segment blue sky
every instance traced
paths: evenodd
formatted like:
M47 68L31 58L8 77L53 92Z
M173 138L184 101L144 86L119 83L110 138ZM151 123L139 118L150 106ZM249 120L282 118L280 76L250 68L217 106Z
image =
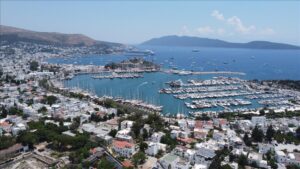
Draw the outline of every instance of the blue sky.
M295 44L300 45L300 1L211 1L124 1L66 1L10 1L0 1L1 5L1 24L39 31L44 31L70 33L81 33L89 36L95 39L133 44L139 43L154 37L158 37L166 35L183 35L216 38L236 42L245 42L253 40L265 40Z

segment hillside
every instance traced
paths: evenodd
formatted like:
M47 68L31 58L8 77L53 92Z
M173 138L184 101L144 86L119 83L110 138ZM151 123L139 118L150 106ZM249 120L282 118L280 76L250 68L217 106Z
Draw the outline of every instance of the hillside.
M11 42L22 41L27 42L31 42L44 44L48 44L66 46L95 46L100 45L115 46L119 46L122 44L108 42L100 41L95 40L91 38L81 34L67 34L52 32L39 32L28 30L12 27L8 26L0 25L0 31L1 41L5 40Z
M202 38L198 37L178 36L173 35L175 36L166 36L158 38L154 38L142 43L141 45L145 45L164 46L181 46L202 47L212 47L233 48L240 48L261 49L300 49L300 47L298 46L287 44L281 43L277 43L265 41L253 41L246 43L236 43L228 42L216 39Z

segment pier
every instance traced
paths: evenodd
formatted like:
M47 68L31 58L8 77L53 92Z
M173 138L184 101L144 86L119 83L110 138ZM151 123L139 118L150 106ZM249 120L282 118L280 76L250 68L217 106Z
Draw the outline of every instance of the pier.
M167 73L169 73L181 75L199 75L216 74L224 74L241 75L246 75L245 73L241 72L224 71L192 71L180 70L168 69L164 69L166 70L162 70L162 72Z
M141 78L144 76L140 74L125 73L127 74L112 73L111 75L98 75L92 76L92 78L97 79L113 79L117 78L122 79L126 78L124 79L133 78Z

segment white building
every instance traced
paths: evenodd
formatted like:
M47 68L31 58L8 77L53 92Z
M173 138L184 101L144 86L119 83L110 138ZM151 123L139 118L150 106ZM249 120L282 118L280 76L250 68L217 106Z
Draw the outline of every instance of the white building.
M194 160L195 160L194 163L199 164L206 164L210 163L210 162L213 158L216 155L214 150L212 149L204 148L206 147L203 147L199 148L196 152Z
M17 126L12 127L11 131L14 136L17 136L18 135L20 131L22 131L26 130L26 126L24 124L20 123L16 125Z
M169 154L164 155L163 157L159 159L158 166L159 169L169 169L167 168L175 169L177 162L179 162L180 159L179 156L175 155L169 153Z
M180 131L176 130L172 130L170 134L172 136L170 137L174 139L177 138L179 135Z
M129 120L125 120L121 122L121 129L131 128L132 127L134 122Z
M277 162L280 163L286 163L287 162L287 158L286 154L282 151L275 151L275 157Z
M187 121L184 119L180 119L179 121L178 119L178 124L180 128L180 129L185 130L188 126Z
M165 133L161 132L154 132L151 136L150 140L153 142L160 142L160 141L163 135L164 137Z
M189 169L190 167L190 165L188 161L186 161L180 160L180 161L176 163L175 169Z
M118 154L118 155L123 157L130 158L135 152L135 145L132 143L128 143L130 142L124 141L114 140L112 144L112 148L114 152Z
M264 154L265 154L269 151L274 150L274 146L271 144L266 144L260 143L258 144L259 152L259 153Z
M156 142L150 142L149 141L147 150L145 150L145 153L151 156L155 156L159 151L159 150L166 151L166 144L164 144Z
M266 117L264 116L253 116L251 119L252 126L257 126L255 125L259 126L263 126L262 127L266 125Z

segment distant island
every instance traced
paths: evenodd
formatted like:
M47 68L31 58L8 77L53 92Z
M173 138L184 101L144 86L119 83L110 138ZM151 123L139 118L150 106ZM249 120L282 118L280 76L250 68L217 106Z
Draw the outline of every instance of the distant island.
M0 25L0 36L1 41L6 41L11 43L18 42L27 42L47 45L68 46L89 46L89 47L93 46L98 47L96 46L104 47L102 46L109 47L118 47L123 46L122 44L95 40L89 37L82 34L68 34L53 32L40 32L23 29L9 26Z
M179 46L200 47L206 47L227 48L238 48L259 49L300 49L300 46L298 46L287 44L281 43L277 43L266 41L253 41L246 43L234 43L216 39L202 38L198 37L180 36L173 35L171 36L165 36L158 38L154 38L142 43L141 45L162 46Z

